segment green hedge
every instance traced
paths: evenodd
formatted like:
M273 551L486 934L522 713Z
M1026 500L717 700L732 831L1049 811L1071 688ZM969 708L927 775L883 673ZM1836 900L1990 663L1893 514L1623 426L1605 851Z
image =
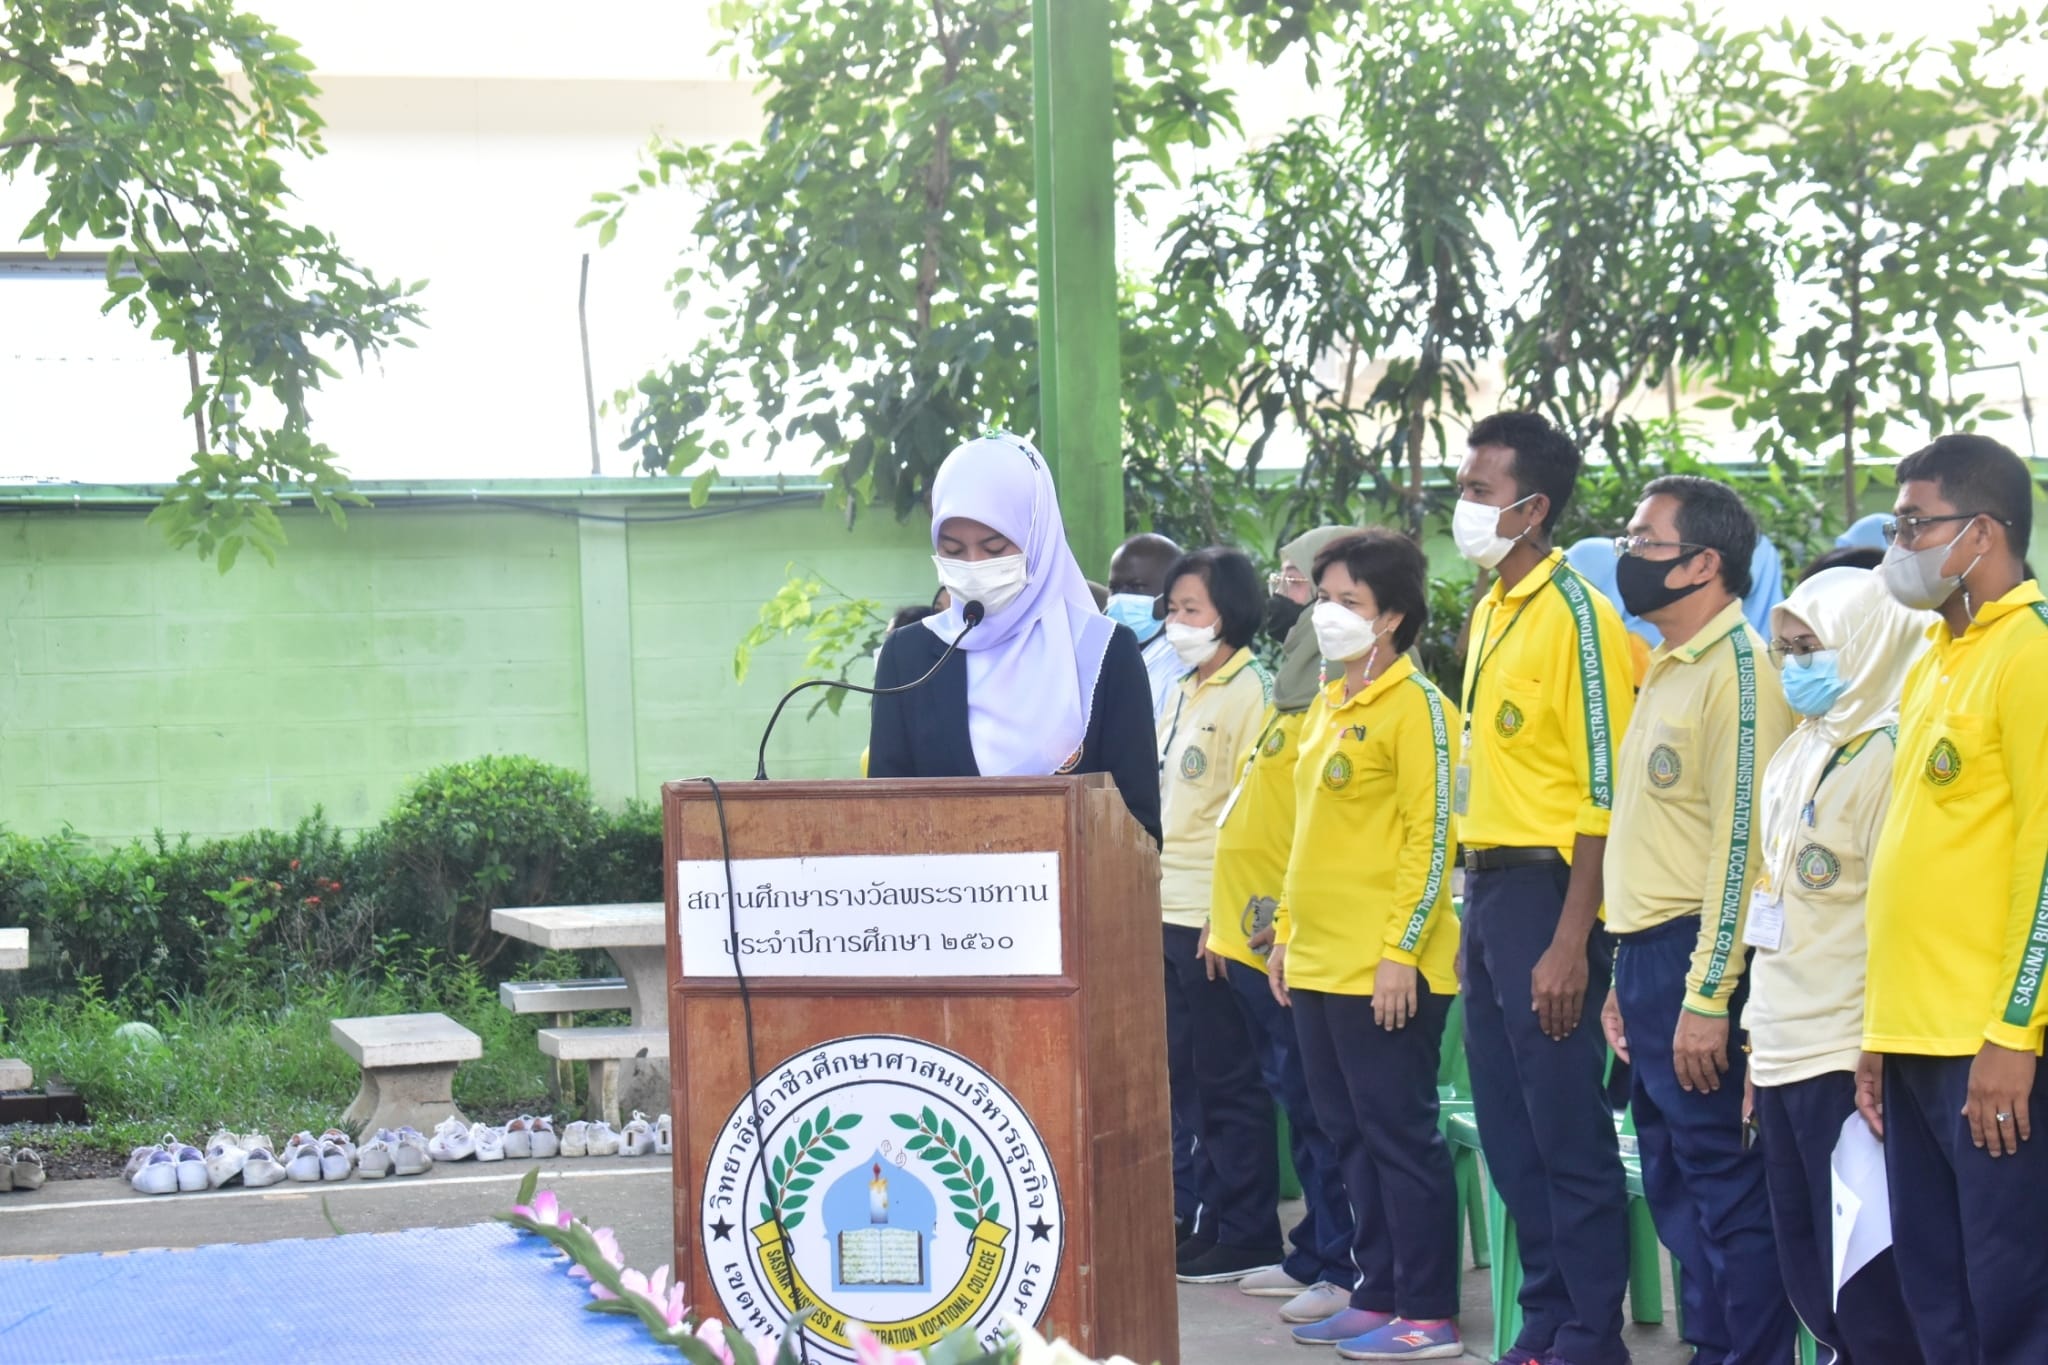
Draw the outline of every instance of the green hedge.
M16 985L31 994L63 992L92 977L109 999L144 999L423 962L464 959L510 976L528 950L488 929L489 909L502 905L647 901L663 894L659 810L637 802L616 815L597 807L581 774L521 757L499 756L439 767L420 778L379 825L351 838L316 814L289 831L263 830L233 838L201 841L164 835L111 848L95 847L72 830L35 839L0 831L0 924L30 928L36 970Z

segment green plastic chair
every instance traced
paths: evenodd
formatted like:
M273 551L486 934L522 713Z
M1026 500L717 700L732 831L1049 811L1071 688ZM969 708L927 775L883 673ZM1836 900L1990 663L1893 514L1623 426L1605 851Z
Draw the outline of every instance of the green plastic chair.
M1462 1266L1468 1234L1473 1265L1482 1269L1491 1266L1493 1241L1488 1227L1485 1177L1477 1144L1477 1126L1470 1123L1472 1110L1469 1068L1464 1046L1464 1003L1461 995L1452 1000L1443 1034L1439 1074L1440 1128L1451 1148L1460 1217L1458 1221L1458 1258ZM1465 1127L1454 1128L1453 1120L1461 1116L1467 1121L1471 1142L1464 1141Z
M1295 1165L1291 1157L1291 1125L1284 1109L1276 1103L1275 1107L1280 1197L1284 1200L1300 1199L1304 1193Z

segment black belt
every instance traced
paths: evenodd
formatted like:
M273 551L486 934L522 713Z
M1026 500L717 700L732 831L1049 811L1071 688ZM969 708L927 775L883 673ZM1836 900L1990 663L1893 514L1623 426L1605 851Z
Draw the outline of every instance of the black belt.
M1562 864L1566 861L1558 849L1547 847L1485 847L1464 849L1464 866L1468 872L1492 871L1519 867Z

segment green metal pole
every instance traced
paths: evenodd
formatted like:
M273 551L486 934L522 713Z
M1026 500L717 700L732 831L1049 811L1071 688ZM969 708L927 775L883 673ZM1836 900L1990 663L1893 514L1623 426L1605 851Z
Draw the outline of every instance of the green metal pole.
M1108 0L1033 0L1034 137L1038 220L1040 443L1053 468L1070 543L1088 576L1106 575L1108 555L1124 534L1117 301L1111 54Z

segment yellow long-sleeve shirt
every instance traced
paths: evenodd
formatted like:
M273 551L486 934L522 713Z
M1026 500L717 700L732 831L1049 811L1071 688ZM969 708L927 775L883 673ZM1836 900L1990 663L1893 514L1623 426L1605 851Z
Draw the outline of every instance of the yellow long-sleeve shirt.
M1218 826L1207 946L1224 957L1263 969L1266 960L1248 947L1248 907L1255 898L1278 899L1282 893L1293 836L1296 811L1295 766L1306 711L1283 713L1269 707L1258 733L1236 763L1236 782Z
M1869 946L1864 1047L1872 1051L1939 1056L1974 1055L1986 1040L2016 1050L2041 1050L2048 1008L2043 982L2048 972L2048 705L2044 705L2044 678L2048 678L2048 607L2036 582L2028 581L1980 610L1972 627L1955 639L1944 622L1933 627L1931 650L1916 663L1905 688L1890 805L1874 862L1867 911Z
M1684 645L1664 644L1653 652L1647 677L1620 748L1613 817L1603 862L1607 925L1617 935L1638 932L1683 916L1700 915L1702 923L1687 982L1686 1007L1698 1013L1723 1015L1744 967L1741 931L1760 860L1755 851L1758 781L1765 763L1790 732L1792 717L1774 668L1737 602L1732 602Z
M1271 677L1248 648L1241 648L1206 681L1189 672L1179 681L1173 700L1158 723L1162 793L1161 904L1166 922L1198 928L1209 914L1218 817L1229 794L1235 771L1232 762L1252 738L1269 700Z
M1615 750L1633 712L1635 676L1627 630L1614 607L1555 551L1512 588L1497 580L1476 613L1465 664L1464 754L1471 776L1458 828L1467 847L1556 847L1569 860L1576 835L1606 836L1613 812Z
M1382 957L1417 966L1435 993L1453 995L1459 927L1450 907L1450 862L1458 840L1451 806L1459 717L1451 702L1404 657L1348 700L1342 678L1329 684L1311 705L1302 726L1295 776L1297 806L1294 835L1276 925L1278 941L1288 945L1283 974L1290 987L1352 995L1369 995Z

